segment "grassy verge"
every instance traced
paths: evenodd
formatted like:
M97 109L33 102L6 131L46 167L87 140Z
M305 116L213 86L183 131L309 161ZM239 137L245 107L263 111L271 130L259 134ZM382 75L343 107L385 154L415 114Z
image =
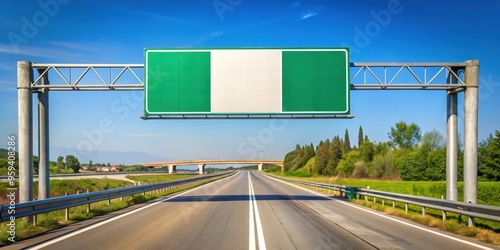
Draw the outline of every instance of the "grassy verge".
M38 215L37 218L37 224L29 223L26 222L22 219L16 219L16 236L15 240L17 241L51 230L63 227L67 225L75 222L92 218L101 215L122 209L131 205L137 204L156 199L160 197L179 192L214 181L223 177L213 177L215 178L208 179L193 183L173 189L168 190L161 192L149 192L145 194L137 194L133 196L127 196L122 198L112 199L108 206L108 201L95 202L91 204L89 213L87 213L87 205L84 205L70 208L69 220L65 220L65 210L60 210ZM8 240L9 235L8 234L9 229L8 222L0 223L0 244L6 244L10 243ZM149 181L153 183L158 181Z
M442 212L434 209L426 209L425 215L422 215L421 207L413 205L409 205L408 212L407 214L403 203L394 202L394 208L392 201L386 201L382 204L383 200L370 198L368 201L361 199L351 200L355 203L384 213L413 221L420 224L450 232L459 235L472 238L491 244L500 245L500 223L477 219L476 220L476 227L470 228L467 224L468 220L466 216L460 216L455 214L447 213L447 217L446 221L442 221ZM331 195L325 190L321 190L321 192ZM306 188L308 188L306 185L300 185ZM320 190L314 189L316 191Z
M161 182L166 182L176 180L185 179L197 176L198 175L178 174L166 174L162 175L138 175L134 176L128 175L125 177L136 182L138 182L142 184L152 183Z

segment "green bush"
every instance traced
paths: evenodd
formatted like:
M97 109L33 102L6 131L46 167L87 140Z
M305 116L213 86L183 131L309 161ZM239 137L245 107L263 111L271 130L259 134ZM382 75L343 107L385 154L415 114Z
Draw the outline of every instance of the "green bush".
M129 205L143 203L147 201L147 198L145 196L141 195L135 195L132 197L127 201Z
M59 222L58 221L55 217L51 216L47 216L47 217L43 219L38 221L37 224L38 225L47 228L56 228L60 226Z
M285 172L285 176L304 177L311 177L313 174L307 171L303 170L298 170L296 171L289 171Z

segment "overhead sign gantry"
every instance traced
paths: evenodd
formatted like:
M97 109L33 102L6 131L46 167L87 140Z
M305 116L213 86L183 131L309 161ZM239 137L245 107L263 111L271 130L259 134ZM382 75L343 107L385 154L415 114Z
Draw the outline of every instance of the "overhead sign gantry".
M171 67L177 67L178 72L162 70L163 59L157 58L160 66L152 67L146 59L147 66L142 64L47 64L18 61L18 138L19 160L19 201L24 202L33 200L33 100L32 93L38 94L39 199L49 198L49 104L49 91L83 91L149 90L144 95L156 95L159 103L147 108L145 119L184 119L229 118L233 119L268 118L351 118L349 107L349 90L441 90L447 92L447 160L446 199L458 200L457 178L458 162L458 92L464 91L464 202L477 203L478 90L479 86L479 61L473 60L462 62L375 62L349 63L348 50L344 48L345 57L339 56L343 49L327 48L312 49L223 49L198 51L186 49L161 53L176 53L178 64L170 63ZM193 63L180 62L181 58L194 58L184 53L205 53L194 65L204 63L210 67L210 76L192 76L180 72ZM206 86L196 93L203 101L194 105L183 99L190 90L181 89L180 82L184 83L186 77L193 79L204 78L205 83L188 83L194 85ZM152 73L155 72L177 74L178 79L155 90L146 85L137 71L148 71L144 78L172 76ZM275 66L280 59L280 76L261 65ZM177 91L177 103L169 99L167 91ZM276 102L266 95L267 91L276 95L280 102ZM223 93L232 91L237 98L233 101ZM163 101L170 102L175 108L165 108ZM257 96L265 101L256 104L253 99ZM222 61L225 66L212 66ZM275 84L270 87L260 81ZM281 86L275 83L281 78ZM215 58L224 53L226 57ZM333 83L335 87L330 86L325 82ZM258 61L260 57L270 59ZM348 68L342 76L344 67ZM163 83L155 79L156 84ZM305 100L309 98L322 100ZM38 77L33 76L36 70ZM331 71L339 74L334 76Z

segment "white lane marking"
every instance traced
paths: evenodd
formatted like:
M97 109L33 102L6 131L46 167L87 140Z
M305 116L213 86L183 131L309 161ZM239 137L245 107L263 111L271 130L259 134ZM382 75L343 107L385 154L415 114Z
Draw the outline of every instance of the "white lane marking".
M255 238L255 234L254 215L252 198L252 187L250 181L250 173L247 172L248 176L249 197L249 250L256 250Z
M259 212L256 199L255 194L253 187L253 184L250 177L250 172L249 174L249 178L251 189L251 194L254 207L255 216L257 229L258 239L259 245L259 249L262 250L266 250L265 240Z
M472 246L482 249L489 250L494 250L494 249L484 246L470 242L457 238L441 233L425 228L415 225L378 213L361 207L356 206L347 202L331 198L325 195L321 194L315 192L302 187L291 184L275 178L264 175L263 176L286 184L303 190L326 198L352 207L366 212L375 215L391 220L395 222L409 226L420 230L434 234L439 236L459 242Z
M108 223L119 219L132 214L148 208L183 195L191 192L228 179L224 178L224 179L218 180L195 188L178 194L151 204L137 209L115 217L78 230L74 232L68 234L54 239L28 249L32 249L35 250L40 249L64 240L82 233L93 229ZM231 177L235 177L241 173L239 172Z
M259 208L257 206L257 200L255 197L255 193L253 189L252 178L250 178L250 172L248 172L248 180L250 200L250 206L253 206L253 211L250 211L250 213L255 212L255 218L257 230L257 235L259 243L259 249L264 250L266 249L266 241L264 237L264 230L262 230L262 223L260 220ZM254 236L254 241L255 243L255 234L253 226L250 230L250 236ZM251 249L255 249L255 247Z

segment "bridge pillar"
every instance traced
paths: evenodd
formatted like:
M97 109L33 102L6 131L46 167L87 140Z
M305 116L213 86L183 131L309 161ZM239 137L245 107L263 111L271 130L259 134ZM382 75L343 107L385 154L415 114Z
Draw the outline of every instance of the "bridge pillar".
M258 164L258 171L263 171L263 164L261 163L262 164Z
M168 165L169 170L169 174L175 173L173 172L176 171L176 166L174 165Z
M205 170L204 172L205 168L205 164L198 164L199 168L199 173L200 175L204 174Z

